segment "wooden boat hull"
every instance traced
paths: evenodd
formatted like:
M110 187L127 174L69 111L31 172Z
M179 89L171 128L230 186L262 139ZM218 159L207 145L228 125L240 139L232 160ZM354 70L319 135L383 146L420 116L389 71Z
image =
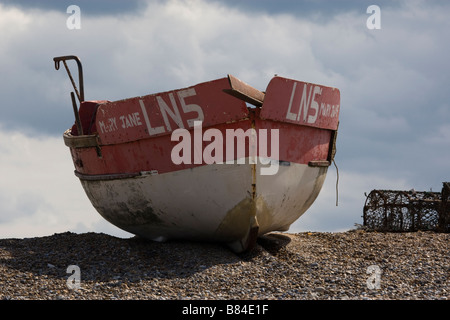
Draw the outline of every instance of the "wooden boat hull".
M339 111L339 93L337 89L276 77L270 83L265 93L248 100L248 94L239 90L241 84L225 78L183 89L113 102L99 101L80 103L80 117L84 127L89 127L87 134L79 135L75 126L64 134L65 143L70 148L75 167L75 172L92 204L105 219L124 230L152 240L187 239L225 242L237 253L246 250L254 244L257 236L273 231L286 231L312 204L319 194L334 155ZM259 108L249 108L243 100L257 104ZM244 143L245 148L239 150L239 143L230 145L230 140Z
M217 241L226 243L238 252L245 250L251 241L249 237L259 236L271 231L284 231L306 211L318 196L326 175L327 167L310 167L298 164L281 165L276 177L261 176L255 187L256 191L253 196L252 170L249 164L213 164L159 175L145 175L127 178L104 180L86 180L79 176L84 189L94 207L106 220L126 231L152 240L163 241L170 239L189 239L207 241ZM282 189L282 193L273 192Z

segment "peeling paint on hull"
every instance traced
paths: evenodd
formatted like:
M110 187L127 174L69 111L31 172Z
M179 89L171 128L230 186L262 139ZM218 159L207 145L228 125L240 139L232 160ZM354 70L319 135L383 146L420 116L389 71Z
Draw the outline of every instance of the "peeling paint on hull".
M257 236L273 231L284 231L307 210L317 197L324 181L327 168L319 168L298 164L287 166L280 166L278 174L274 176L257 176L255 194L252 194L252 169L250 164L229 165L225 164L214 164L175 172L158 175L148 175L131 178L93 181L80 179L86 193L96 210L108 221L120 228L132 233L152 240L185 239L226 242L237 252L245 250L245 240L251 230L257 228ZM275 192L281 189L284 193Z

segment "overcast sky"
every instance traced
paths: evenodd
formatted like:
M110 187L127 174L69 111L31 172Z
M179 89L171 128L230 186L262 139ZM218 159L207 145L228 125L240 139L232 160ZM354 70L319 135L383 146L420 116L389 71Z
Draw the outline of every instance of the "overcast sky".
M426 190L441 191L443 181L450 181L450 62L450 1L294 1L256 0L204 1L200 0L148 1L33 1L0 1L0 237L33 237L68 231L79 232L102 232L119 236L130 235L105 222L91 205L73 171L69 150L64 144L62 134L74 122L69 93L72 88L64 70L55 71L52 59L55 55L78 55L83 62L86 99L114 100L184 87L232 74L262 91L275 74L285 77L339 88L341 93L341 110L336 159L339 172L339 205L336 206L336 169L331 166L321 194L311 208L292 226L289 232L312 231L340 231L354 228L354 223L361 223L365 196L373 189ZM69 29L66 22L72 15L66 11L69 5L77 5L81 8L80 29ZM366 9L373 4L380 6L380 29L368 29L366 22L371 15ZM75 65L70 66L76 75Z

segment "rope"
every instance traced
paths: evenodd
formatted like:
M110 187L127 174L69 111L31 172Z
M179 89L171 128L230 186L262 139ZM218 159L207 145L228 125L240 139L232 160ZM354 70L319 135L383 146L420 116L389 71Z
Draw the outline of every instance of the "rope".
M338 168L334 159L332 160L334 165L336 169L337 176L336 181L336 206L338 206L338 187L339 177L339 173Z

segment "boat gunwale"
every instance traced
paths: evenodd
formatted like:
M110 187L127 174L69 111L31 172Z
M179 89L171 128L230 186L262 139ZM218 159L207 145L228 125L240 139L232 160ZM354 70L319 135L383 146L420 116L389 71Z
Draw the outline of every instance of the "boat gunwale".
M139 177L149 175L145 172L127 173L100 174L84 174L76 170L75 169L74 173L80 180L95 181L111 180L124 179Z
M67 147L72 148L82 148L99 147L100 143L98 134L84 135L72 135L72 129L68 129L64 132L63 136L64 142Z

